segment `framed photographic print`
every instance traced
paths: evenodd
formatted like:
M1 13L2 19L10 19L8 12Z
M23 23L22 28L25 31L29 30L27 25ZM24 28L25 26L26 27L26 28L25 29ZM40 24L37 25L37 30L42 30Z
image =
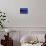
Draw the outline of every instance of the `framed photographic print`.
M20 14L28 14L28 8L20 8Z

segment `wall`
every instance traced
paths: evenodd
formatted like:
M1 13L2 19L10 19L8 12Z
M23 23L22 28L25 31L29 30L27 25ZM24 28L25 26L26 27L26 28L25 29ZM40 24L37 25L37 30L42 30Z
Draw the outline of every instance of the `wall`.
M26 34L31 31L42 31L46 31L46 0L0 0L0 9L5 12L6 12L7 17L8 21L5 25L7 27L9 28L7 29L11 28L16 31L22 31L20 32L23 36L23 34L27 33ZM21 7L27 7L29 10L29 14L24 15L20 14L20 11L19 11ZM27 31L24 33L23 32L23 31ZM17 35L17 34L16 33L16 35ZM46 33L46 32L45 32L45 33Z
M0 8L1 10L6 12L7 17L8 21L6 25L8 27L46 27L46 0L0 0ZM20 11L19 11L21 7L27 7L29 10L29 14L24 15L20 14Z

